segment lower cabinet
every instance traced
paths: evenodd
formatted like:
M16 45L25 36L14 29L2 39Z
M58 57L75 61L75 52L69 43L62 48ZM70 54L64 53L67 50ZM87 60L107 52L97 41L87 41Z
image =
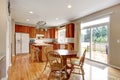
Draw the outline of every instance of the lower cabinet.
M42 61L46 61L47 59L46 60L46 55L44 55L48 52L53 50L53 46L49 46L49 48L47 48L47 51L45 46L42 46L40 52L40 56L39 60Z

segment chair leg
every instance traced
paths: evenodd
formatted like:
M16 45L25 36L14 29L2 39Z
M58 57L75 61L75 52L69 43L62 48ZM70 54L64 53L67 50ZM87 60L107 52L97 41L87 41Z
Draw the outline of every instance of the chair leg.
M84 75L84 71L83 67L81 67L81 71L82 75Z
M68 73L66 67L65 70L66 79L68 79Z
M48 79L49 80L50 80L51 74L53 72L50 72Z
M47 60L43 71L44 73L45 70L47 66L48 62Z
M60 71L60 80L62 80L61 75L62 77L62 71Z
M84 80L84 74L82 74L82 80Z
M74 65L71 65L70 76L74 68Z
M81 68L82 80L84 80L84 70L82 66Z

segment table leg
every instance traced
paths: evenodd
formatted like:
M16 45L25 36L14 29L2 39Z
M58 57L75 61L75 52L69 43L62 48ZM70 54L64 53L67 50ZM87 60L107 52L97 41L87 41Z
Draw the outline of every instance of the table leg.
M63 65L65 66L66 64L66 70L70 69L72 68L68 66L67 63L67 58L65 57L63 57ZM69 74L67 70L67 79L71 78L70 77L70 71Z

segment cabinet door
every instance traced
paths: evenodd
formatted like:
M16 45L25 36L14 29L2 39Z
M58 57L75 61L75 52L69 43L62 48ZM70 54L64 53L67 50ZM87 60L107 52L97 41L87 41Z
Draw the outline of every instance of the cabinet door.
M22 26L22 32L25 33L29 33L29 27L27 26Z
M69 33L70 31L69 37L72 37L73 39L74 35L74 24L72 23L70 24L69 25Z
M30 27L29 30L30 38L36 38L36 29L34 27Z
M55 38L55 28L51 28L50 30L49 28L49 34L50 38Z
M66 27L66 37L69 37L70 35L69 28L69 24L67 24Z
M21 28L21 26L19 25L15 25L15 32L20 32Z
M69 38L73 38L74 36L74 24L72 23L68 24L66 26L66 37Z
M28 33L29 33L29 27L27 26L19 25L15 25L15 32Z

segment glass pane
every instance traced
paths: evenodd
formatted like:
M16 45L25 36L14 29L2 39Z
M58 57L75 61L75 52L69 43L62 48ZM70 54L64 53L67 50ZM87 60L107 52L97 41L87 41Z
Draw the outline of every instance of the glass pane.
M66 42L66 29L62 29L58 31L58 42L62 43Z
M104 63L107 63L107 59L108 49L108 28L106 24L105 26L103 26L92 28L91 32L92 36L91 41L91 59L97 61Z
M87 47L88 47L86 55L86 58L90 58L90 29L83 29L81 32L81 50L83 54L84 49Z

